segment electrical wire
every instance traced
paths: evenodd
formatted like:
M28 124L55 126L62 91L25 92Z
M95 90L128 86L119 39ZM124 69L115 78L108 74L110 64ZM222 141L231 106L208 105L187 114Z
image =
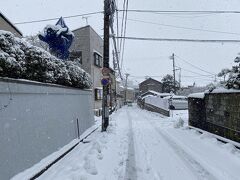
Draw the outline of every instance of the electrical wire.
M212 75L201 74L190 70L177 66L176 67L180 68L185 71L188 72L201 76L206 77L214 77L216 76Z
M240 14L240 11L230 11L226 10L220 11L208 10L210 11L193 10L150 10L134 9L127 9L129 10L122 9L124 10L119 9L118 11L120 12L125 11L139 13L169 13L173 14L171 13L186 14Z
M124 24L125 15L125 11L123 11L122 19L121 26L121 34L120 32L122 38L123 34ZM120 39L120 49L119 49L121 53L122 47L122 43L123 39ZM123 5L123 9L125 9L126 0L124 0Z
M19 22L13 23L16 25L28 24L35 23L43 22L48 21L57 20L60 18L58 17L54 18L42 19L29 21ZM92 12L83 14L79 14L68 16L63 16L64 19L66 19L78 17L90 15L103 14L103 11L99 11L95 12Z
M128 20L134 22L138 22L142 23L155 25L160 26L175 28L180 29L191 30L195 31L199 31L213 33L225 34L234 35L240 35L240 33L231 32L223 31L212 30L206 29L193 28L189 27L179 26L168 24L159 23L148 21L141 20L137 19L132 19L128 18ZM121 18L120 16L119 18Z
M205 70L197 66L182 58L175 54L176 57L186 63L197 69L201 71L215 76L216 74L213 73Z
M132 40L150 41L161 41L178 42L191 42L208 43L240 43L240 40L224 39L186 39L180 38L178 39L174 38L176 39L166 38L156 38L140 37L116 37L116 38Z
M121 54L121 70L123 66L123 62L125 47L125 39L123 39L122 56ZM126 11L125 18L124 33L124 38L126 36L126 32L127 22L127 14L128 16L127 12L129 11ZM126 0L126 10L128 10L128 0Z
M121 79L123 79L120 67L119 58L118 50L119 46L118 48L118 43L116 41L114 30L113 23L114 17L114 13L117 8L116 3L116 1L114 0L114 4L115 6L113 7L114 9L110 16L110 27L112 35L112 39L113 41L112 43L116 58L118 71L118 74Z

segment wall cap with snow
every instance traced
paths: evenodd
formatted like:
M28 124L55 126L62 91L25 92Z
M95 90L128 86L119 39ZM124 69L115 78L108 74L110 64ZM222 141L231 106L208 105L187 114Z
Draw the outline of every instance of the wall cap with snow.
M50 83L45 83L37 81L35 81L24 79L17 79L5 77L0 77L0 82L5 82L12 83L21 84L32 85L36 85L50 87L62 88L76 90L87 91L91 92L93 90L91 89L81 89L73 87L56 84Z

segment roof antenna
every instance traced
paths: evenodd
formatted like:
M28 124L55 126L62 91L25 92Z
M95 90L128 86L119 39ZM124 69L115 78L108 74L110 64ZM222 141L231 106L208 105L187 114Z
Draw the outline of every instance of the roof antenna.
M86 27L88 24L88 18L91 16L84 16L81 18L86 20Z

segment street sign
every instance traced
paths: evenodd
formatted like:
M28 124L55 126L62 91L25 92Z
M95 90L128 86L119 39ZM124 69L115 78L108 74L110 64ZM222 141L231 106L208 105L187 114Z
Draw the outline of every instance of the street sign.
M101 81L101 83L103 86L107 86L109 83L109 79L105 78L104 77Z
M105 67L104 68L103 66L102 71L103 76L108 76L110 73L110 69Z

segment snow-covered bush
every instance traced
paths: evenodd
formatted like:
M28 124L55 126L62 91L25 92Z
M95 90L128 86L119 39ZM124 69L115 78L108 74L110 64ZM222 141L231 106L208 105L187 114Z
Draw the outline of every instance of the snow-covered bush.
M80 68L80 64L76 61L63 61L57 58L46 51L38 47L31 45L25 41L14 36L12 33L4 31L0 31L0 76L3 77L18 78L31 80L50 83L54 83L73 87L82 88L90 88L92 84L91 81L90 75Z
M183 127L184 123L184 121L181 117L175 121L173 125L174 128L178 128Z
M229 78L226 84L226 87L229 89L240 89L240 57L236 57L234 61L237 65L233 66L229 76Z

